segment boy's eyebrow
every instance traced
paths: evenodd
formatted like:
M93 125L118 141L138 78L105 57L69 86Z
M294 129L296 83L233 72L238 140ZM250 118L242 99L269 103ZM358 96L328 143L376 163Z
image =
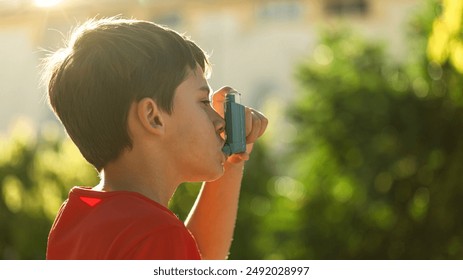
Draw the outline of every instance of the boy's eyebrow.
M199 90L204 92L208 95L210 94L210 90L211 91L209 86L207 85L203 85L205 86L201 86L199 89Z

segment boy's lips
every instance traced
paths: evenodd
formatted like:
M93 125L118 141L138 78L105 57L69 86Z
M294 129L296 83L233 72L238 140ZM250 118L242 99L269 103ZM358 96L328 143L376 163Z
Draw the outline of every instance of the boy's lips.
M222 154L224 158L224 161L226 161L228 157L228 156L223 150L224 144L225 146L225 141L224 141L221 139L219 147L220 147L220 151Z

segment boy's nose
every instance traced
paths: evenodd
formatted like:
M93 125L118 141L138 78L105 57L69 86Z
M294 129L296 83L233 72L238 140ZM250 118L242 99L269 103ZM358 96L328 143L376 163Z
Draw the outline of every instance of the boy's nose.
M215 113L214 120L213 119L214 126L217 132L217 133L222 134L225 130L225 121L219 114Z
M216 129L218 133L223 133L225 130L225 120L220 117L219 116L219 120L216 121L215 126Z

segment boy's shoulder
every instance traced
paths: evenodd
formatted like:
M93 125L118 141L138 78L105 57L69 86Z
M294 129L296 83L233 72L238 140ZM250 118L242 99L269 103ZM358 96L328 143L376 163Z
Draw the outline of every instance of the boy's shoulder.
M52 228L51 235L61 234L69 231L83 233L88 236L111 235L115 236L123 232L129 234L133 233L139 235L150 234L150 232L163 231L170 229L177 228L183 229L186 226L170 210L150 199L136 192L124 191L117 191L105 192L92 190L91 188L79 187L73 187L70 192L68 198L63 204L59 211Z
M126 221L133 225L135 223L142 223L146 226L151 225L176 225L182 222L169 209L158 203L136 192L126 191L110 191L112 192L96 191L89 188L75 187L70 190L67 206L71 210L75 210L79 212L81 216L86 213L88 218L95 217L102 220L106 223Z
M150 258L148 254L153 254L151 249L145 253L143 248L156 248L155 252L165 254L171 252L160 245L169 240L174 240L176 244L183 244L188 241L193 251L197 250L185 226L170 210L138 193L124 191L102 192L80 187L75 187L69 192L69 197L60 210L49 236L47 254L47 258L58 259L68 258L75 259L101 259L125 258L129 256L136 258ZM67 248L64 253L61 248Z

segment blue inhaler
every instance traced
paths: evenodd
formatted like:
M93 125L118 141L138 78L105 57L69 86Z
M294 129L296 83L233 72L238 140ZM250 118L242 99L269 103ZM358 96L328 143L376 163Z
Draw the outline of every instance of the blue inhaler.
M225 106L224 110L225 112L225 129L226 139L225 144L222 150L227 156L234 154L246 152L245 118L245 107L242 105L236 102L235 97L241 95L236 91L232 90L226 95Z

